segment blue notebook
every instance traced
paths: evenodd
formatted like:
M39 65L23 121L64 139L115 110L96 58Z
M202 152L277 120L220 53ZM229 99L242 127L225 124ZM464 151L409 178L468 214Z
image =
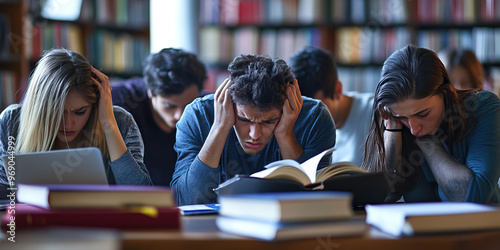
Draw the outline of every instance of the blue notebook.
M196 215L213 214L217 214L219 210L219 204L199 204L195 205L186 205L177 207L180 209L182 215Z

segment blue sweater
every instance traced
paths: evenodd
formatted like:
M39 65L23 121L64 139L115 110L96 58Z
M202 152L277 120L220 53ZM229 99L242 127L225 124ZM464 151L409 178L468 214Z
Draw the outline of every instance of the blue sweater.
M465 165L471 170L473 175L471 179L465 201L472 202L485 203L492 202L496 203L500 202L500 191L499 187L500 167L500 99L494 93L487 91L482 91L465 98L466 110L468 115L467 120L466 127L470 132L461 140L451 145L445 147L452 157L458 162ZM423 162L421 172L420 183L416 188L404 194L404 199L408 202L431 201L441 200L448 201L448 199L438 185L427 163ZM471 118L476 119L474 123Z
M115 106L114 111L115 117L121 134L128 149L126 153L116 160L111 163L108 159L105 163L105 168L109 184L131 184L152 185L151 180L143 162L143 144L141 136L136 124L131 115L123 109ZM19 122L19 117L21 108L21 104L13 104L6 108L0 115L0 158L8 153L8 140L9 136L17 137ZM8 185L5 171L3 163L0 159L0 184ZM1 192L6 190L0 190Z
M202 98L197 99L187 106L177 126L176 142L174 147L178 156L175 170L171 184L177 205L209 203L216 203L216 195L213 190L221 183L237 174L248 175L261 170L267 164L282 159L277 140L273 137L265 148L259 153L254 155L246 154L239 144L234 128L229 132L220 160L218 168L211 168L200 161L198 155L208 135L214 120L214 102L213 93ZM301 163L310 158L335 145L335 126L332 118L326 106L320 101L304 97L304 103L295 125L295 134L298 142L305 152L296 160ZM330 159L321 163L319 168L329 165Z

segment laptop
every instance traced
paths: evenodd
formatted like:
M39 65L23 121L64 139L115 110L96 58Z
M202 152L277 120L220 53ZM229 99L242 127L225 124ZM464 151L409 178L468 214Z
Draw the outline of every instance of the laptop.
M91 147L80 148L21 154L16 154L13 160L7 155L2 158L5 170L14 163L15 173L15 183L28 184L108 184L107 178L101 152L98 148Z

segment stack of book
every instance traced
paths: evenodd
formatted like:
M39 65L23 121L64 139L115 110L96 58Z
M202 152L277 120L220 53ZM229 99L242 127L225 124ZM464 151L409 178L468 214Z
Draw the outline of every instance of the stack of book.
M326 191L322 192L299 192L223 195L219 197L220 208L216 223L219 229L224 232L265 240L279 240L329 236L351 236L363 234L367 228L364 218L355 217L352 208L352 197L350 193L344 192Z
M17 199L19 203L12 207L7 207L7 211L1 218L3 228L9 230L13 225L16 230L54 226L87 227L129 229L180 229L180 212L173 202L170 189L165 187L114 185L87 185L75 184L71 185L63 184L39 185L17 184Z
M389 191L389 175L383 172L371 173L364 170L350 162L337 162L318 170L321 162L330 162L330 156L334 149L332 148L324 151L300 164L296 160L287 159L276 161L264 166L264 170L253 173L249 176L241 175L237 175L220 184L214 191L219 195L228 195L250 193L283 192L310 191L338 191L347 192L352 194L352 206L363 206L366 204L376 204L383 203Z

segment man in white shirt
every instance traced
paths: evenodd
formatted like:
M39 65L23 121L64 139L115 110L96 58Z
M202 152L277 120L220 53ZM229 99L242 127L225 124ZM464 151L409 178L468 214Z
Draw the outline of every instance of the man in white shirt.
M371 119L373 100L373 93L343 92L342 85L338 78L336 65L331 55L326 51L322 49L310 46L307 46L293 55L290 60L290 64L293 72L299 84L302 95L321 100L328 108L334 119L336 129L336 149L332 155L332 163L342 161L348 161L360 166L363 160L364 144L366 137L368 133Z

